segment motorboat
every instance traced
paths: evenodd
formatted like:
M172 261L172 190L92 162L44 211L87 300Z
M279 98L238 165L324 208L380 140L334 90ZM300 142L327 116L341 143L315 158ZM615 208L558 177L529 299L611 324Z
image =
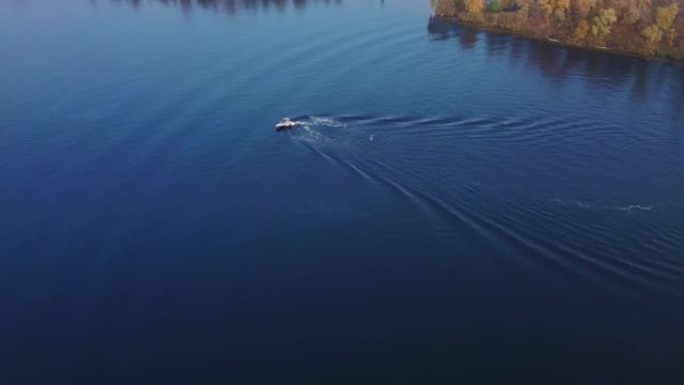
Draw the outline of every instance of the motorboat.
M291 120L287 117L285 117L278 123L275 126L277 131L295 127L297 124L297 122Z

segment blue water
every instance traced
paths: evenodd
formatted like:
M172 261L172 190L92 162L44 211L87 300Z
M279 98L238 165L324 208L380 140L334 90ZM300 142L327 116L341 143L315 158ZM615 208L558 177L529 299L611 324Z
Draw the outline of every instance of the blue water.
M0 384L35 384L480 383L681 383L684 349L684 68L678 65L575 50L451 26L432 18L427 0L276 1L80 1L0 0ZM276 133L273 125L285 115L304 123L296 129Z

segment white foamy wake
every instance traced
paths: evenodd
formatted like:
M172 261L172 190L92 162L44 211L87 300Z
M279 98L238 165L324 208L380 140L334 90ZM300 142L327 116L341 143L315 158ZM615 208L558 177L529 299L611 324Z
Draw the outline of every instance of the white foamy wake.
M550 201L560 205L567 206L573 206L578 207L584 209L590 209L613 210L629 213L636 211L651 211L654 206L652 205L644 205L634 204L623 206L615 206L599 205L576 200L572 201L557 198Z
M329 144L333 143L333 139L323 133L311 128L311 125L307 124L301 124L300 130L298 130L294 133L293 137L298 140L311 144Z
M332 118L316 116L311 116L307 119L298 121L295 121L298 128L291 131L292 137L300 141L305 142L311 145L331 145L340 142L339 138L335 139L335 134L324 128L340 128L345 127L345 124Z
M630 213L634 210L650 211L653 207L652 205L648 206L634 205L630 205L628 206L622 207L618 207L617 210L628 212L630 212Z
M344 123L338 121L331 118L315 116L310 116L308 121L298 122L304 125L313 126L319 126L336 127L340 128L345 127Z

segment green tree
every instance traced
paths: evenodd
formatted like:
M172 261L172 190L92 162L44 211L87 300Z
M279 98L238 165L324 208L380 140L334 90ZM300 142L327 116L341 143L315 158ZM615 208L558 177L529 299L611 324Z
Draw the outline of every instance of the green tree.
M612 8L604 8L599 10L598 14L592 18L592 22L591 31L594 36L604 37L610 34L612 26L617 22L617 16L616 11Z
M487 7L489 12L500 12L504 9L499 1L500 0L493 0L493 1L489 3Z

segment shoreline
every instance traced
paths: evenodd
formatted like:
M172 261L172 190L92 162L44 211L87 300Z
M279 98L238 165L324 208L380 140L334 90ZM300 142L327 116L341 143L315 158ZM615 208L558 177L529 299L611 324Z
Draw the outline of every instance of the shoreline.
M501 34L533 40L539 42L566 48L572 48L589 51L608 53L636 59L640 59L650 61L661 61L679 65L684 65L684 59L657 55L650 55L617 47L584 45L566 41L561 38L535 33L536 31L510 29L491 22L465 20L457 16L446 16L434 14L431 16L441 22L465 27L475 29L481 31Z
M517 37L524 38L552 45L568 48L573 48L597 52L602 52L646 60L663 59L656 56L651 56L618 48L613 48L605 46L600 47L588 45L583 45L566 41L546 35L540 35L532 32L521 30L515 30L484 22L473 22L462 20L456 17L452 17L436 16L444 19L448 22L461 25L483 31L509 35Z
M514 27L502 25L501 18L497 18L495 14L487 12L477 19L464 17L458 13L452 15L434 14L430 17L440 23L461 26L472 29L523 38L561 47L597 52L603 52L621 56L650 61L661 61L684 66L684 58L676 57L671 55L653 54L647 53L631 45L630 41L625 41L622 47L615 44L606 43L599 45L595 42L577 43L567 36L559 36L559 30L549 30L549 28L534 28L527 24L521 27ZM514 14L516 10L508 14Z

